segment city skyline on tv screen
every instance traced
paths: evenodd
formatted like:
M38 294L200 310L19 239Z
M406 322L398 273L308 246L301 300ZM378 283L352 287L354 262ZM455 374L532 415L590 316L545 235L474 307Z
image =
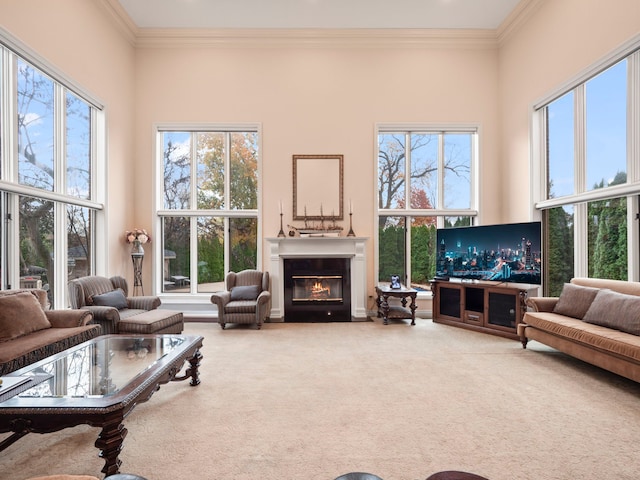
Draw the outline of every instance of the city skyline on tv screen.
M519 223L437 229L437 259L436 276L450 278L535 284L541 284L541 222Z

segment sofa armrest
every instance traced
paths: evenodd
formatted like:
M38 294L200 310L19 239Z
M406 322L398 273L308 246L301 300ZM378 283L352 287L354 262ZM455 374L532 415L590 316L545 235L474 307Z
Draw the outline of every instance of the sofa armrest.
M67 309L67 310L62 309L60 310L46 310L45 313L53 328L69 328L87 325L93 320L93 315L90 311L82 310Z
M257 301L258 305L262 305L268 303L271 298L271 295L269 291L262 291L257 298Z
M222 291L220 292L216 292L211 295L211 302L217 306L219 311L223 311L224 307L230 300L230 291Z
M156 309L161 305L161 301L159 297L155 296L139 296L135 297L128 297L127 300L128 304L128 308L133 309L151 310Z
M537 312L552 312L558 300L558 297L529 297L526 302L527 306L531 308Z

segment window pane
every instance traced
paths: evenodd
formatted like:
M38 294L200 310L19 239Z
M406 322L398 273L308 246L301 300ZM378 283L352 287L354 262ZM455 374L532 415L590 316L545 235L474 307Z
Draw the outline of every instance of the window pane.
M461 134L444 134L444 208L471 208L471 182L470 178L472 150L472 135L467 133Z
M257 218L229 218L230 228L229 227L230 236L230 270L234 271L238 271L246 269L256 269L257 253Z
M163 176L164 188L164 209L190 209L190 194L191 182L190 178L191 166L190 158L191 134L187 132L165 132L163 135L163 156L164 172Z
M220 217L198 217L198 292L211 292L224 290L224 278L225 274L224 263L224 240L225 230L224 219Z
M379 272L378 281L389 282L392 275L398 275L402 283L406 283L406 272L405 267L406 263L405 231L405 217L393 217L381 216L379 219Z
M65 142L66 150L67 194L84 199L91 199L91 110L89 105L73 94L67 92L66 99L66 137Z
M189 292L190 270L190 221L189 217L165 217L162 219L163 243L163 292L167 290Z
M436 255L437 251L436 244L436 217L412 217L411 222L411 287L419 290L428 291L430 287L429 281L435 276L436 268Z
M380 209L395 208L401 208L400 205L405 205L405 161L406 157L405 150L405 135L402 133L388 133L379 135L378 176L378 204Z
M258 183L257 172L258 152L257 133L253 132L244 132L242 133L231 133L230 172L230 201L232 209L257 209L257 187Z
M623 280L627 280L627 203L626 198L616 198L588 203L588 253L589 263L588 267L589 277Z
M411 165L411 175L410 208L417 209L434 209L437 205L438 179L438 134L411 134L411 155L410 159ZM400 202L400 209L405 206L404 197Z
M217 132L203 132L196 134L197 142L197 172L198 178L197 182L198 189L197 208L202 209L221 209L225 207L224 202L224 197L225 191L224 187L225 155L225 134Z
M444 228L455 227L472 226L472 217L444 217Z
M93 232L93 220L95 213L87 208L69 205L67 208L67 273L68 280L81 277L87 276L92 274L91 255Z
M574 193L574 93L569 92L547 106L547 133L548 137L547 148L547 155L549 175L547 198L556 198Z
M53 300L54 288L53 282L55 277L53 273L54 259L54 215L53 202L46 201L36 198L21 196L19 200L19 223L20 233L19 237L20 253L21 285L26 285L25 282L40 282L43 288L49 291L49 300Z
M627 64L626 60L615 65L586 83L586 120L587 130L586 135L587 157L587 190L601 188L613 182L620 183L619 179L621 174L626 174L626 146Z
M545 283L548 296L559 296L564 284L570 281L574 274L574 211L573 206L551 208L543 212L547 239L547 246L545 262Z
M19 164L18 169L19 183L49 191L54 190L54 84L50 79L23 61L18 59L18 84L17 107Z

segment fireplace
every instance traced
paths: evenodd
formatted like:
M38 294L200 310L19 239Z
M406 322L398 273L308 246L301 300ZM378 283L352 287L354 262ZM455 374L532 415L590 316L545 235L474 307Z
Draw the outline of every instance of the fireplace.
M272 297L271 322L284 321L285 313L285 284L284 265L286 260L305 259L328 259L337 258L348 261L349 276L345 277L343 273L343 288L342 299L349 302L352 321L367 321L367 276L366 247L367 239L362 237L311 237L307 238L291 237L275 237L265 239L269 245L268 252L268 268L270 273ZM316 275L318 271L311 271L308 275ZM294 310L300 306L296 305Z
M284 260L284 322L316 322L339 321L351 321L350 258L292 258Z

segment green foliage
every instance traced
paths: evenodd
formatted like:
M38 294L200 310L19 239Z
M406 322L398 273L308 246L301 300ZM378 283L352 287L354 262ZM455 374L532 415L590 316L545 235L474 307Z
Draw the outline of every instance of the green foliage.
M379 281L389 281L391 275L399 275L403 283L406 279L405 264L405 230L404 225L392 225L379 228Z
M545 264L547 267L547 294L551 296L559 296L563 286L567 282L573 277L574 267L574 244L573 221L573 214L568 213L561 207L546 210L547 221L548 245Z
M433 225L422 225L412 227L411 232L411 276L412 283L415 283L427 285L434 276L436 271L437 248L436 247L436 227Z
M588 231L589 259L589 277L626 280L628 276L627 267L627 210L626 197L590 202L588 208L589 227ZM618 172L608 186L626 183L627 177L625 172ZM603 188L605 184L604 179L594 188Z
M198 244L198 279L199 283L209 283L220 282L224 280L224 247L221 239L215 237L211 238L201 238Z

